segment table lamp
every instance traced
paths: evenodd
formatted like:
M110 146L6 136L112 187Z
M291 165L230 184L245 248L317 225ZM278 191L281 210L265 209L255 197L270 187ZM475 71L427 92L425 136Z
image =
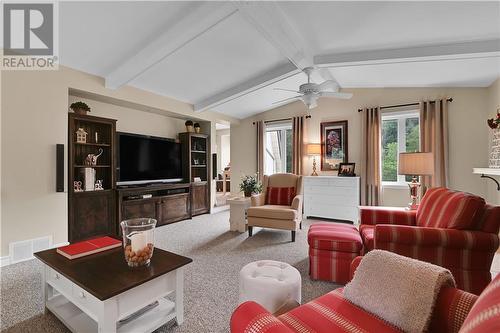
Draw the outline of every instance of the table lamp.
M317 172L316 171L316 164L315 157L320 155L321 153L321 145L319 144L311 143L307 145L307 155L313 156L313 171L311 175L312 176L318 176Z
M398 175L408 175L412 176L412 181L407 185L409 185L411 201L408 206L408 210L416 210L418 207L418 189L421 185L418 181L418 176L430 175L434 175L434 158L433 153L427 152L416 152L412 153L400 153L399 156Z

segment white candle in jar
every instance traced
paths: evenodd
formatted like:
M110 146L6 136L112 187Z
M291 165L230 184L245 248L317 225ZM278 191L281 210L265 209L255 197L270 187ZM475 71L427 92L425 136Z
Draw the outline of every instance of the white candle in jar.
M141 250L147 246L147 235L146 235L142 232L137 232L137 233L130 235L131 244L131 248L133 252L137 252Z

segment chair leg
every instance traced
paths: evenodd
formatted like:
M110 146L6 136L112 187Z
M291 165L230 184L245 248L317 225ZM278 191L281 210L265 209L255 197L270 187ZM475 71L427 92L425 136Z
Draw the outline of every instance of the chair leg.
M291 231L292 241L292 242L296 242L295 241L296 232L295 231Z
M253 231L253 226L248 226L248 233L249 237L252 237Z
M299 227L300 230L302 230L302 222L300 222Z

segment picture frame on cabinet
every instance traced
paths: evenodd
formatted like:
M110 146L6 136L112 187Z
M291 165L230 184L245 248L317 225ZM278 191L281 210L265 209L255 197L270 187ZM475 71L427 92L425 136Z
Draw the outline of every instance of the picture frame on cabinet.
M338 171L341 163L347 163L348 159L348 124L347 119L343 121L327 122L323 122L320 124L321 142L321 171Z

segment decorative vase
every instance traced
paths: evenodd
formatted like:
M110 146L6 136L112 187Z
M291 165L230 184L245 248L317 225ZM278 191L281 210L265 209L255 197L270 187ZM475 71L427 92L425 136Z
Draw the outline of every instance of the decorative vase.
M74 108L74 112L79 115L87 115L88 111L84 109L80 108L76 108L75 110Z
M148 266L153 255L154 245L154 231L157 221L151 218L138 218L134 219L126 220L120 223L123 236L123 244L125 259L129 267L133 267Z
M199 127L194 127L195 133L200 133L201 128Z
M252 191L244 191L244 196L247 197L251 197L252 193Z
M493 130L493 132L491 146L491 148L489 158L489 168L500 168L500 128L497 128Z

